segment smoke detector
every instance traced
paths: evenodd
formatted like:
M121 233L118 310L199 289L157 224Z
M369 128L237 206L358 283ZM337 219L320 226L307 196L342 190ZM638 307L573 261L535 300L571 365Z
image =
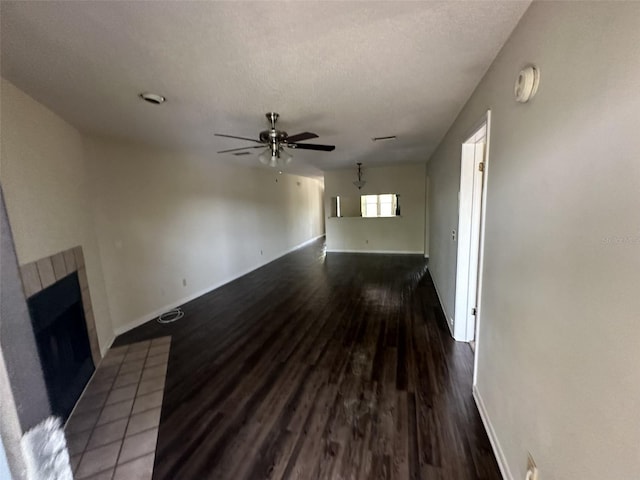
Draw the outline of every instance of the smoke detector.
M534 97L538 89L540 78L540 73L537 67L530 65L521 70L516 80L514 88L514 93L516 101L520 103L526 103Z

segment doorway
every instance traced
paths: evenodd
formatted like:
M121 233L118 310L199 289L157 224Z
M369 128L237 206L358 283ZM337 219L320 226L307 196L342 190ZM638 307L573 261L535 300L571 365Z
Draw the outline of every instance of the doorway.
M457 262L454 325L454 336L456 340L468 342L475 351L479 314L479 295L481 284L482 239L484 218L484 196L487 168L487 152L490 111L486 116L462 145L461 154L461 168L459 198L459 215L457 237Z

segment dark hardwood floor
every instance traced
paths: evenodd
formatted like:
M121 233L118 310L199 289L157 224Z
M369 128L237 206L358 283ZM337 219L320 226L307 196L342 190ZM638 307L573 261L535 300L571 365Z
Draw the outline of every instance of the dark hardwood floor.
M324 254L320 240L183 306L185 317L170 326L150 322L117 338L115 345L166 335L173 336L155 462L154 479L379 479L500 479L500 473L471 394L473 359L470 346L452 341L422 256L345 254Z

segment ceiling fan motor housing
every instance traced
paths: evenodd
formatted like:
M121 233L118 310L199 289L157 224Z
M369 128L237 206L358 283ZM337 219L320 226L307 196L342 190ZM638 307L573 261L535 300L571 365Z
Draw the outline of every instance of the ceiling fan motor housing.
M271 130L267 130L260 132L259 137L260 141L267 144L275 142L278 143L283 143L287 139L288 135L286 132L273 129Z
M286 143L287 136L287 132L276 130L275 125L279 117L279 114L275 112L269 112L264 114L271 125L271 129L260 132L259 138L262 143L269 144L274 155L281 149L281 144Z

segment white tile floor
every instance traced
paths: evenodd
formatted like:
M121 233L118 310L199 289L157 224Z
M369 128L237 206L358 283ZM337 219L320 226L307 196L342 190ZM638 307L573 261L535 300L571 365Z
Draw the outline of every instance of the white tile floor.
M78 480L151 480L170 346L170 336L110 349L98 368L66 425L65 430L74 476Z

